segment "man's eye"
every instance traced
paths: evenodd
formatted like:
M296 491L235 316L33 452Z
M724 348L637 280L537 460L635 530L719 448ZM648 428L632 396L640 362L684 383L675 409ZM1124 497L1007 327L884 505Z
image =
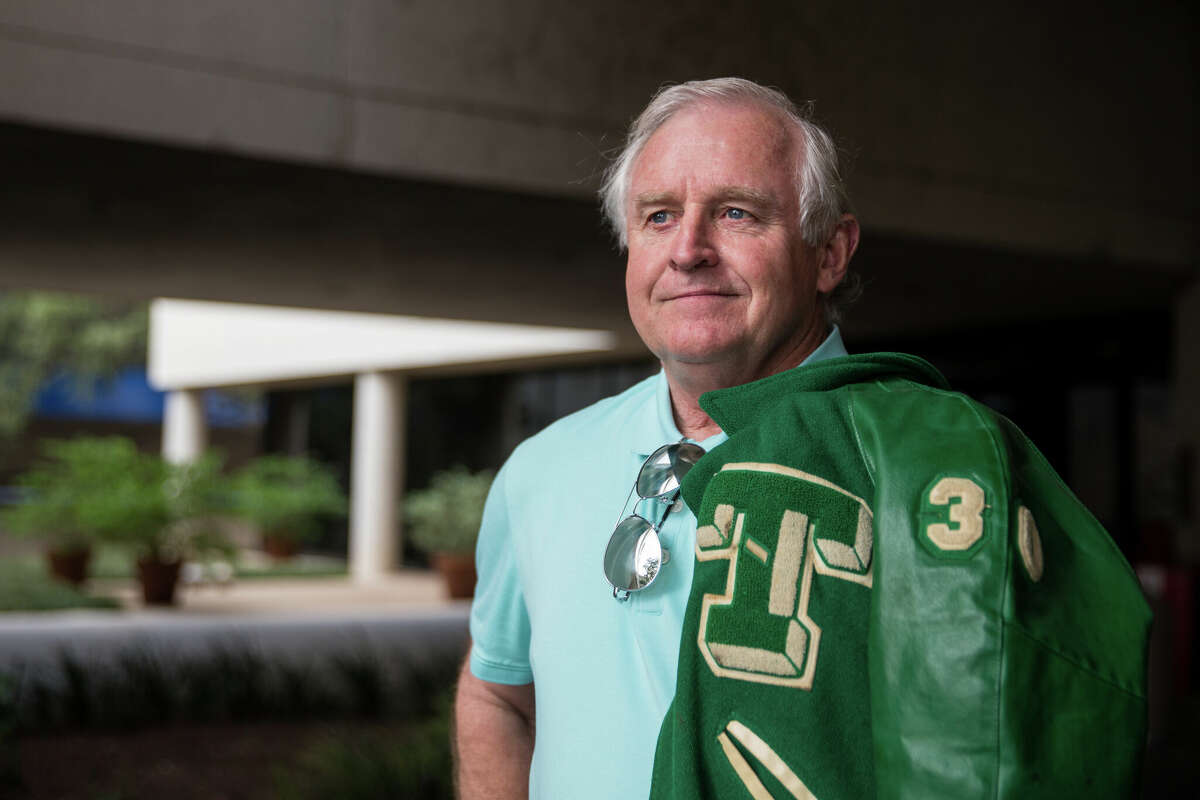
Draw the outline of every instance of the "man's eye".
M665 224L668 220L668 212L664 211L656 211L649 216L648 221L652 224L658 225Z
M744 210L739 208L729 208L726 212L726 217L733 220L741 220L750 218L750 214Z

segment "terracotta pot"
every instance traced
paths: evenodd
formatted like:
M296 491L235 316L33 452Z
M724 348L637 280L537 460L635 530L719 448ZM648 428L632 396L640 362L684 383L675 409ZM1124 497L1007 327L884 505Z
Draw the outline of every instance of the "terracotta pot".
M52 576L77 586L81 584L87 579L91 553L90 547L85 546L79 549L63 550L50 549L46 552L50 572Z
M474 554L446 553L432 553L431 560L434 568L442 576L450 598L469 598L473 597L476 580Z
M173 605L175 600L175 591L178 583L182 562L177 560L172 562L161 562L151 558L138 558L137 567L142 589L144 602L148 605Z
M299 552L299 542L292 537L270 534L263 534L262 539L263 550L275 560L288 560L294 558Z

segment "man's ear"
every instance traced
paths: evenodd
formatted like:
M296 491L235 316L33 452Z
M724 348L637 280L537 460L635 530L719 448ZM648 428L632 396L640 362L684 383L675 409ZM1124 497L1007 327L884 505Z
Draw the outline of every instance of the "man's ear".
M860 232L857 220L852 214L844 214L839 220L833 234L820 251L820 261L817 278L817 291L822 294L829 294L841 283L847 272L849 263L858 245Z

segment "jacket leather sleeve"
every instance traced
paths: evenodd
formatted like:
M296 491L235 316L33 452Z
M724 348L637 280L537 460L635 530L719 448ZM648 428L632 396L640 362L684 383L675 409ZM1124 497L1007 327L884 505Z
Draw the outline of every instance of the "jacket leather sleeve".
M890 390L856 393L852 402L856 436L875 484L876 573L868 638L872 732L878 797L1126 797L1136 792L1145 723L1145 656L1150 614L1130 569L1100 525L1071 494L1028 441L1009 423L961 395L898 382Z

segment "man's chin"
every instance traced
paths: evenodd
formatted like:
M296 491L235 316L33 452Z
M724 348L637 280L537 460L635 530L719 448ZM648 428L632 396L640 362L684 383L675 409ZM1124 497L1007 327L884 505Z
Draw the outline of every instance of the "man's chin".
M660 361L675 363L685 367L699 368L744 365L747 360L745 350L739 343L726 340L709 340L700 342L677 343L665 351L665 357L660 354Z

